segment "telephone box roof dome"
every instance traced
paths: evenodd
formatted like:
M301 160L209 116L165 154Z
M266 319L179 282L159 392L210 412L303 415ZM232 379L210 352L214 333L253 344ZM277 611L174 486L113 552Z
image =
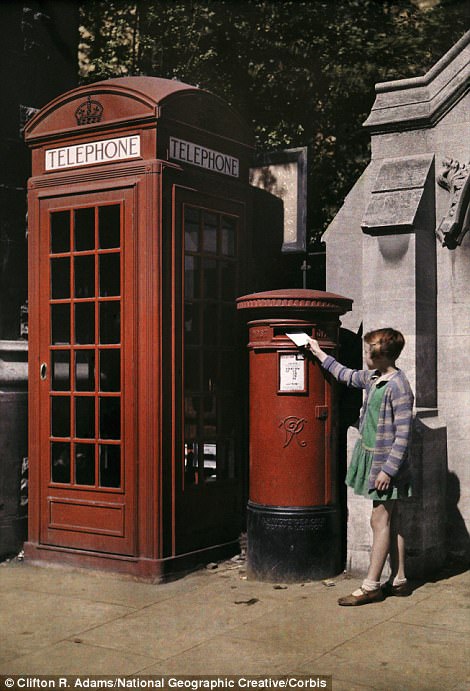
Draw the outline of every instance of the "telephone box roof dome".
M253 146L253 136L251 130L234 109L221 98L203 89L176 80L145 76L131 76L99 81L76 88L59 96L44 106L25 126L25 139L30 142L53 138L67 133L92 131L155 122L162 119L176 121L223 136L235 139L242 144Z
M126 77L112 78L107 80L103 80L89 84L88 88L114 85L136 91L153 99L155 103L160 103L169 96L182 91L204 91L198 87L188 84L175 79L168 79L159 77L143 76L132 76Z

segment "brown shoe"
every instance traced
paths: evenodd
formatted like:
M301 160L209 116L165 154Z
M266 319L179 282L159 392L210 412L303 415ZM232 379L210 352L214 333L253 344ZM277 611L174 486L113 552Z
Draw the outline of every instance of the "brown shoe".
M383 592L386 597L394 596L401 597L406 597L411 595L412 591L408 581L405 582L398 585L394 585L388 580L382 587Z
M361 587L362 594L357 596L353 594L337 599L340 606L357 606L371 603L376 602L382 602L385 598L384 593L380 587L372 591L368 591Z

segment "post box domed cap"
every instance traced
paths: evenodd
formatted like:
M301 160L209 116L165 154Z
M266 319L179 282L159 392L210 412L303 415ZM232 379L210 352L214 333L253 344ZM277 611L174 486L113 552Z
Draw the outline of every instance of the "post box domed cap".
M352 299L336 294L318 290L302 289L278 289L276 290L259 292L250 294L237 298L237 309L258 309L285 308L297 310L314 309L318 309L343 314L351 309L353 301Z

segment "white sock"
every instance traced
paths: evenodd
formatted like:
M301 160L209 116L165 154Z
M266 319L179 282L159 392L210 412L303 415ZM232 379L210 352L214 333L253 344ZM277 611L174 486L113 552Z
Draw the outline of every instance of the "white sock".
M393 580L392 585L395 586L401 585L405 583L407 583L407 578L398 578L396 575Z
M380 586L380 581L375 581L365 578L362 584L362 588L367 591L371 591L376 590L381 587Z
M366 578L362 583L361 587L362 588L357 590L352 593L354 596L359 596L363 594L363 590L370 592L376 590L380 587L380 581L373 581L369 579Z

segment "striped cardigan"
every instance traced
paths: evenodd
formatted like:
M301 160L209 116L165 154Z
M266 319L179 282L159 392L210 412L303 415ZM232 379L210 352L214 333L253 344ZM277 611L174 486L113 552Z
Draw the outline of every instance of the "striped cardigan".
M410 482L410 471L408 459L408 449L411 431L414 396L405 374L399 369L388 382L382 401L379 414L374 455L369 480L369 489L374 489L377 476L381 470L392 478L392 482L396 485ZM350 369L340 364L332 356L328 356L322 364L323 368L329 372L340 382L352 387L365 389L366 394L364 403L361 410L358 431L362 432L369 393L375 380L380 376L377 370L358 370Z

